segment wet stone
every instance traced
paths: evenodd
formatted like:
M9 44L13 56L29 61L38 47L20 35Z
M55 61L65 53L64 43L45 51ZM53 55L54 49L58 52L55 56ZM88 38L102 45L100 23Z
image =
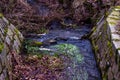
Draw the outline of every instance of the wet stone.
M52 44L56 44L57 42L57 41L53 39L52 41L52 39L48 41L50 42L48 43Z

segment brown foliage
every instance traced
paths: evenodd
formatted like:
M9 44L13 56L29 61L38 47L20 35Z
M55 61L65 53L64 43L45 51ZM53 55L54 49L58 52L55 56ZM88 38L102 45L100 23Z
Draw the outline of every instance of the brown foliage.
M13 68L12 75L12 80L32 80L30 79L39 80L56 80L60 77L62 73L61 73L64 68L63 63L61 59L57 57L46 55L45 55L41 58L40 58L36 55L28 55L30 56L23 55L19 55L13 52L12 55L12 63L13 67L12 70Z
M93 18L93 19L97 17L100 12L102 12L102 11L106 5L111 5L113 1L111 3L111 0L33 0L34 2L31 4L26 1L28 0L0 0L0 11L8 18L10 22L17 26L17 28L21 30L22 33L35 32L39 33L41 32L41 28L45 28L48 23L53 20L56 19L62 20L63 17L69 16L73 18L77 22L85 20L88 18ZM47 6L47 13L43 11L39 10L41 9L40 7L41 5L45 6L45 9ZM101 1L101 3L99 2Z

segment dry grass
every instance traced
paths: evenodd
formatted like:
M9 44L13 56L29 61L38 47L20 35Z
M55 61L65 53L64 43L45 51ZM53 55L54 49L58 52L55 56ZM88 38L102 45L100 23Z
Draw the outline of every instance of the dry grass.
M34 80L32 79L37 80L56 80L60 78L61 77L62 77L62 71L64 68L63 62L60 58L53 56L45 55L41 58L37 57L39 56L33 55L26 56L24 55L19 55L13 52L12 55L12 64L13 68L12 68L13 70L11 74L12 74L11 77L12 75L12 80ZM64 79L60 79L62 80Z
M54 4L53 4L50 2L49 1L44 4L48 6L49 9L50 7L50 12L47 16L43 16L38 14L38 7L37 5L39 5L39 2L43 1L42 2L44 1L40 0L36 0L38 1L38 4L34 5L33 6L27 3L26 0L1 0L0 3L1 7L0 5L0 10L9 21L15 25L19 30L21 30L22 33L25 34L29 32L34 32L39 33L44 32L40 29L46 28L46 25L52 20L57 19L55 18L60 19L64 17L69 15L69 12L67 15L63 10L62 12L62 8L58 6L58 3Z

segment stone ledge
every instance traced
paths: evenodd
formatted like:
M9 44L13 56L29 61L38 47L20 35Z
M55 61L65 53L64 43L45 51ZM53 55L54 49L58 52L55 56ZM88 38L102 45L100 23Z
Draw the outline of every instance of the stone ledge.
M113 41L113 43L116 49L119 49L120 47L120 41Z
M119 56L120 55L120 51L116 49L120 49L120 35L116 33L118 32L116 29L116 27L118 23L119 20L120 22L120 6L116 6L111 13L107 18L108 26L110 29L111 38L112 42L115 47L115 48L118 52Z
M118 50L118 53L120 53L120 50ZM120 55L120 54L119 54Z

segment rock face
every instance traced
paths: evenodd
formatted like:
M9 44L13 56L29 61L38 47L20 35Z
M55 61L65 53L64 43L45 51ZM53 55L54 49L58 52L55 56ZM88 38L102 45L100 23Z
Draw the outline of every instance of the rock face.
M16 53L19 53L20 48L21 44L22 40L23 42L23 37L21 33L11 24L1 15L3 14L0 14L0 80L6 80L10 79L10 75L9 74L12 68L11 60L11 56L10 54L12 51Z
M101 19L97 24L97 25L93 30L93 34L91 35L92 43L94 47L96 58L100 69L102 74L102 79L105 80L119 80L120 78L120 49L119 51L120 47L120 37L117 33L117 29L116 31L115 28L117 24L120 19L119 17L120 15L119 16L120 7L118 6L114 8L113 8L107 18L107 20L105 20L104 15Z

